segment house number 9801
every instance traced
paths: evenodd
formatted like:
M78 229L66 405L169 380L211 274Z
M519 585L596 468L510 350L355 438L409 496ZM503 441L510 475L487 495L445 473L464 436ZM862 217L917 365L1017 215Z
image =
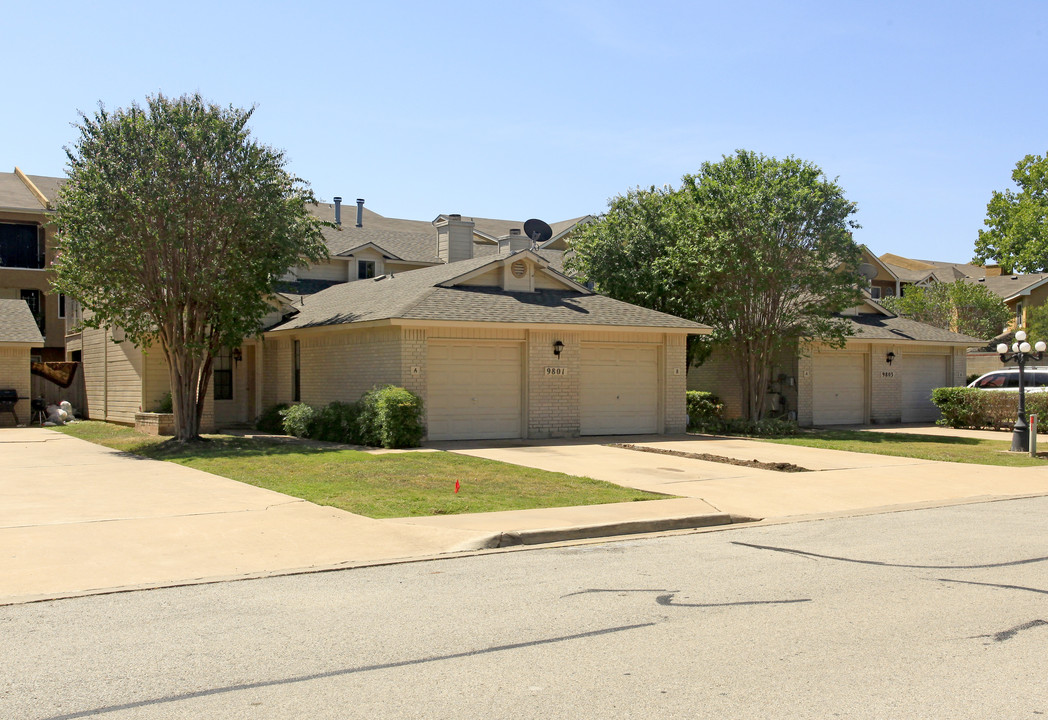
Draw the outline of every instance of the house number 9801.
M562 367L545 367L545 376L562 376L566 375L566 368Z
M894 376L894 372L890 371L882 371L882 377L887 378L893 378Z

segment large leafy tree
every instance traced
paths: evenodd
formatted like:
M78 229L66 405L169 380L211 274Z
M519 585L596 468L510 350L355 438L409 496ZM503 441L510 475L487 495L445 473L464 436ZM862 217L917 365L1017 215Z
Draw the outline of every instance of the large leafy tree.
M937 327L988 340L1002 332L1010 317L1010 311L1000 297L984 286L961 280L948 283L937 283L927 287L908 287L902 297L886 297L881 302L886 308L902 316Z
M995 191L987 207L987 215L984 222L988 229L980 231L975 246L975 258L976 262L995 261L1008 272L1048 272L1048 154L1042 156L1030 154L1019 160L1011 177L1020 190Z
M286 172L284 154L252 140L247 124L253 111L209 104L196 94L173 99L157 94L145 104L109 112L102 105L92 117L82 113L78 139L67 149L68 181L58 194L56 213L60 253L55 265L57 289L82 303L87 324L95 327L120 326L130 342L140 346L160 345L169 366L177 441L197 440L214 353L240 344L245 337L259 333L274 279L305 259L318 260L326 256L319 221L308 212L307 203L316 201L304 183Z
M835 181L828 180L817 166L793 157L778 159L743 150L716 163L704 162L698 175L685 175L680 189L637 190L609 201L609 211L573 238L571 266L600 291L619 298L709 324L714 328L713 342L732 357L748 402L747 410L751 419L764 416L771 363L780 352L794 352L799 341L819 341L841 347L850 332L850 324L837 313L859 302L862 279L856 272L862 254L851 236L855 208Z

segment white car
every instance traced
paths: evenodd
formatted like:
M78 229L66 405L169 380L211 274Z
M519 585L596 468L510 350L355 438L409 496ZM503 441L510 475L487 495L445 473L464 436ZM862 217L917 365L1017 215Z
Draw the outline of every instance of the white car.
M1019 370L1016 366L988 372L970 383L967 387L989 390L1010 391L1017 391L1019 387ZM1048 392L1048 367L1026 367L1024 373L1024 386L1028 392Z

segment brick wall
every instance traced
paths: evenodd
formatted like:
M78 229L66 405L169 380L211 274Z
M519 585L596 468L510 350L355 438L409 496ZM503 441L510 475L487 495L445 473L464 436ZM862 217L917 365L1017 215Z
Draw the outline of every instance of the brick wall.
M813 422L813 347L809 344L802 344L799 349L797 363L797 398L796 403L798 424L802 426L811 426Z
M6 346L0 346L0 388L17 390L19 398L29 398L31 394L30 353L30 347ZM15 406L15 411L19 424L28 424L31 418L31 409L30 400L18 400ZM0 427L12 427L16 425L15 418L9 412L2 412L0 416Z
M870 423L889 423L900 422L902 417L902 378L907 369L902 355L904 348L898 346L874 345L870 351ZM891 366L886 363L885 358L888 352L895 352L895 357Z
M664 396L663 400L665 433L682 433L687 430L686 395L688 380L685 336L666 335L664 349Z
M718 348L700 365L689 367L686 389L712 392L718 396L724 405L724 417L729 419L746 416L748 409L748 400L745 396L742 381L733 359L722 349ZM801 385L798 379L799 367L795 350L787 350L773 360L769 376L769 384L773 392L785 396L787 411L799 411L799 390ZM773 413L781 408L773 407L770 397L766 412ZM807 400L810 405L810 391Z
M526 384L528 396L528 408L527 437L534 438L578 437L580 428L581 334L576 332L544 331L529 331L527 335L526 361ZM565 344L558 358L553 352L553 343L559 340ZM564 375L546 375L546 367L564 369Z
M403 364L400 351L401 341L400 328L359 329L301 337L301 398L303 402L320 408L334 401L355 402L365 393L378 385L403 383ZM288 385L292 385L290 364L287 371Z

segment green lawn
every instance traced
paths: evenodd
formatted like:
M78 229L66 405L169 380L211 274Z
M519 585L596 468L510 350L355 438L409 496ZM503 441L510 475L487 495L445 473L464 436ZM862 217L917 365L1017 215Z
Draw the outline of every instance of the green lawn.
M1011 443L1011 434L1002 434L1002 440L998 440L897 433L883 433L868 431L840 430L803 431L797 436L769 439L765 441L774 443L840 450L941 461L1004 466L1048 466L1048 458L1032 458L1027 454L1008 453Z
M134 454L177 463L314 502L374 518L385 518L514 510L660 499L667 497L630 489L601 481L442 452L416 452L371 454L319 443L307 444L211 435L208 442L184 446L142 434L130 428L99 422L83 422L55 429L69 435ZM461 483L459 494L453 491L456 479Z

